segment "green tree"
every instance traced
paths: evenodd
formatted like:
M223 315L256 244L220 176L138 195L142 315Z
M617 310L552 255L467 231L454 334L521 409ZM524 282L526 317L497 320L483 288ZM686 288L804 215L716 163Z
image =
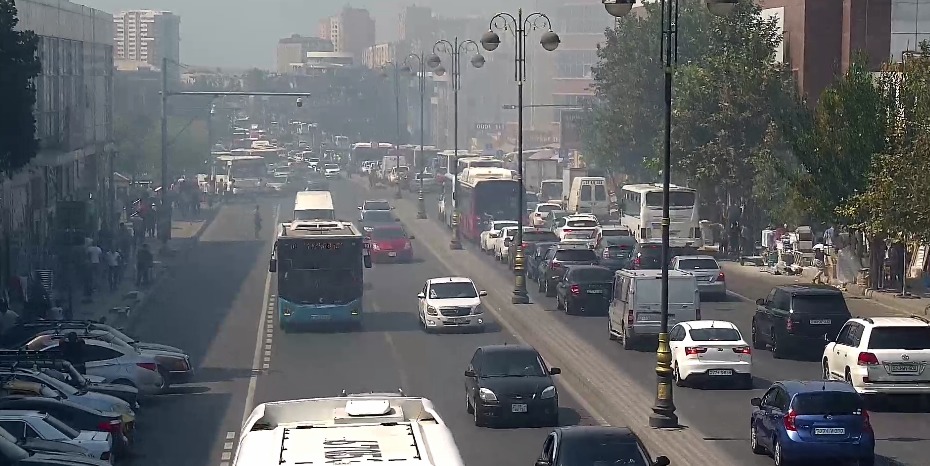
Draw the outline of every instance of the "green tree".
M134 119L125 119L115 128L121 155L117 160L117 171L124 170L130 175L143 176L159 180L161 169L161 121L143 116L139 116ZM193 174L206 172L209 155L207 122L204 120L173 117L168 120L168 131L169 143L168 147L169 167L172 176L184 173Z
M41 64L37 56L38 37L33 31L15 31L19 21L15 0L0 0L0 109L0 170L8 176L31 161L38 153L39 143L35 136L36 126L34 115L36 100L36 88L33 80L41 73Z

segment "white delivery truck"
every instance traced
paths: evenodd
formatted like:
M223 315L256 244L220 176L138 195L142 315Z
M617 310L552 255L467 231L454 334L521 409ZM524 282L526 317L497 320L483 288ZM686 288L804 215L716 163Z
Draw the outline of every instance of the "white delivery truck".
M661 314L661 270L620 270L615 273L611 303L609 309L608 328L610 340L619 340L625 349L634 349L639 342L654 345L660 330ZM700 298L696 277L691 273L674 270L669 270L669 282L668 329L672 328L676 323L701 319Z
M292 400L264 403L256 406L242 427L233 466L304 465L322 465L331 464L417 466L465 466L450 430L437 413L431 401L420 397L408 397L401 394L369 393L344 395L337 397Z

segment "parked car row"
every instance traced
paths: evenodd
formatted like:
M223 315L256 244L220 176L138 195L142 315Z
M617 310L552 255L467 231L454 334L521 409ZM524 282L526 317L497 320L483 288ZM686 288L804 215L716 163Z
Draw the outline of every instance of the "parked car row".
M0 368L0 464L16 466L87 465L110 465L128 456L133 447L137 413L143 397L163 393L171 384L187 382L194 376L189 356L180 349L160 344L138 341L110 325L89 321L39 321L15 325L0 336Z

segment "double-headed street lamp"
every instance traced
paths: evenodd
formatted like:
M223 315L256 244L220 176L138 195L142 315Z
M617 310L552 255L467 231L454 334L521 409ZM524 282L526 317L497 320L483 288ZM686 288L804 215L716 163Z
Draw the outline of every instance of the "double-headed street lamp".
M393 70L393 77L395 104L396 135L395 150L396 167L398 180L397 185L397 189L394 196L397 200L402 198L400 178L400 161L401 155L400 151L401 137L400 105L399 96L399 73L400 69L397 63L389 61L382 66L382 77L387 77L386 68L390 66Z
M423 51L418 54L412 53L405 57L403 71L413 73L418 79L418 87L420 95L420 120L419 124L420 140L419 175L417 206L418 204L417 219L427 219L425 204L423 187L425 172L424 147L424 122L425 102L427 70L427 61ZM410 66L414 59L416 66Z
M670 206L669 201L671 161L670 140L671 136L672 95L673 74L677 59L679 4L678 0L659 0L661 7L661 41L663 48L660 53L665 76L665 113L663 179L661 270L661 325L658 337L657 364L655 371L657 375L657 385L656 398L649 421L650 426L656 428L671 428L678 427L678 419L673 401L671 355L668 336L669 296L670 230ZM617 18L628 15L636 0L601 0L608 13ZM739 0L704 0L711 13L717 16L726 16L733 11Z
M517 218L518 224L514 242L514 265L515 283L512 300L513 304L528 304L529 300L526 287L525 260L523 249L523 237L524 217L526 212L525 198L523 147L523 88L526 77L526 40L530 32L544 27L547 31L541 35L540 45L547 51L554 51L560 43L559 37L551 28L551 22L548 16L538 12L532 13L524 17L523 10L519 9L516 16L506 12L499 13L491 18L489 29L481 38L482 46L488 51L495 51L501 43L500 37L494 30L510 31L514 37L515 71L514 77L517 84L518 94L517 108L518 112L518 181Z
M444 39L437 41L433 47L433 53L427 58L427 65L433 70L436 75L442 76L446 71L439 54L450 55L451 77L453 93L454 135L454 154L452 164L453 175L452 198L452 236L450 242L450 248L455 250L462 249L459 228L460 218L458 210L458 167L457 163L459 150L458 145L458 94L461 87L461 70L460 59L463 54L474 53L470 61L475 68L481 68L485 63L485 59L480 53L478 45L475 41L468 39L461 41L456 37L451 41Z

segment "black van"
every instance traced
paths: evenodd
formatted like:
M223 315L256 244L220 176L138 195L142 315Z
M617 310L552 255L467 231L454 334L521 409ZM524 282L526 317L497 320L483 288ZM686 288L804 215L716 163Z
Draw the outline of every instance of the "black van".
M839 289L828 285L805 285L795 284L779 286L772 289L766 298L756 300L757 308L752 321L752 344L755 349L771 348L774 357L782 358L790 351L821 353L828 337L834 337L851 316L843 295Z

